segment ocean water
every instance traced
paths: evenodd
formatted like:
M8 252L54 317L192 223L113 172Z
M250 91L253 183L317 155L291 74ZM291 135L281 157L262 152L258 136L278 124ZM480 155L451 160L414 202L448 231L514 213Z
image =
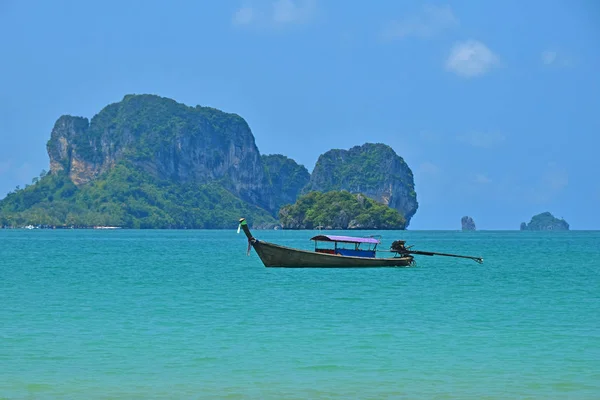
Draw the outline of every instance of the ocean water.
M155 398L216 399L380 399L410 398L460 399L599 399L600 391L600 232L468 232L432 231L362 232L358 234L383 234L383 247L387 249L393 240L403 238L416 249L482 256L484 265L463 259L417 256L417 267L370 269L265 269L254 252L246 257L246 240L234 231L186 231L0 230L0 399L144 399ZM253 231L257 238L295 247L312 248L310 231Z

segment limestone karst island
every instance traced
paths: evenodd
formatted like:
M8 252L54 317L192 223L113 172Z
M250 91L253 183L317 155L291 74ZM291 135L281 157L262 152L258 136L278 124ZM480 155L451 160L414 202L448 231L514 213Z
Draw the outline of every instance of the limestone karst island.
M256 227L298 229L406 229L418 208L412 171L401 157L385 144L368 143L345 150L330 150L319 157L312 173L285 155L261 155L252 132L243 117L208 107L190 107L170 99L152 95L126 95L122 101L107 106L91 119L66 115L58 118L47 142L50 170L43 171L24 188L17 188L0 201L0 226L73 227L110 226L128 228L190 228L203 229L236 227L238 218L243 215Z
M464 231L474 231L476 230L476 226L474 221L472 217L467 216L463 216L461 219L461 229Z
M569 230L569 225L563 218L559 219L555 217L549 212L543 212L532 217L531 221L528 223L522 222L520 226L520 230L525 231L535 231L558 230L562 230L564 231Z

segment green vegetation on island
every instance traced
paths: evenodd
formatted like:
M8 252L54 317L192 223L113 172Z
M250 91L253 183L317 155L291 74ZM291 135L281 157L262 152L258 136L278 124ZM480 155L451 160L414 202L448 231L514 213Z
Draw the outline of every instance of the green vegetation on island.
M354 193L359 193L395 209L403 215L408 225L412 216L416 213L418 206L413 174L403 158L396 154L390 146L380 143L367 143L360 146L355 146L347 150L336 149L328 151L320 156L311 175L310 182L302 192L317 191L322 192L344 190Z
M352 194L346 191L332 191L324 193L314 191L300 197L295 204L283 206L279 212L280 222L284 229L315 229L319 227L326 229L363 229L396 230L405 229L406 221L398 211L368 198L361 194Z
M305 167L282 155L261 155L256 145L254 136L245 120L238 115L203 106L190 107L170 99L152 95L127 95L119 102L106 106L90 120L83 117L63 115L56 121L47 144L51 171L34 178L31 185L13 191L0 201L0 226L15 227L28 226L71 227L115 226L129 228L234 228L239 217L243 215L253 221L255 227L272 227L278 225L278 213L282 205L295 203L300 193L308 187L315 191L346 190L351 193L360 193L360 207L341 196L321 215L318 224L352 229L378 227L382 229L403 229L416 209L416 195L411 171L403 160L388 146L381 144L366 144L347 150L333 150L322 155L312 176Z
M235 228L239 215L250 215L256 223L275 223L276 221L268 212L256 206L249 205L217 184L177 184L167 181L156 181L146 174L124 164L119 164L104 175L86 185L79 187L73 184L64 172L44 176L35 184L8 195L0 204L0 226L65 226L72 227L117 226L128 228L165 228L190 229Z
M532 218L529 224L522 222L519 230L539 231L548 230L569 230L569 224L563 219L559 219L555 217L549 212L543 212L532 217Z

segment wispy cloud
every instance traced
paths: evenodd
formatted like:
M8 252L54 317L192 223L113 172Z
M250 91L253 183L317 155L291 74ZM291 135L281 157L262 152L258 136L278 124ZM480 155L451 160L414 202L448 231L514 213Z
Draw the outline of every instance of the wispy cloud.
M559 191L566 187L569 181L568 176L567 170L555 163L549 163L547 169L542 178L542 185L543 187L553 191Z
M240 7L234 14L232 21L234 25L247 25L252 23L256 19L255 10L251 7Z
M282 24L301 23L310 20L314 13L316 5L315 1L305 0L278 0L273 3L273 20L275 23Z
M474 40L467 41L458 43L454 45L446 62L446 69L460 76L467 78L475 77L483 75L499 63L499 59L484 43Z
M442 137L443 136L438 133L433 132L429 131L423 131L418 134L420 139L428 143L434 143L436 144L441 142L442 141Z
M541 53L540 58L542 63L547 66L563 67L567 67L573 65L572 59L564 54L563 52L559 52L555 50L546 50Z
M491 183L491 179L484 174L480 173L476 173L474 177L474 182L478 184L486 184Z
M436 176L440 173L440 168L436 165L430 162L424 162L419 165L419 172L425 175Z
M399 39L412 36L415 37L425 38L432 37L446 30L456 27L460 23L449 6L443 6L425 5L419 13L402 18L398 20L392 21L384 28L383 33L384 38L391 39Z
M496 132L469 132L471 133L462 134L457 136L457 140L468 144L474 147L483 148L492 148L497 146L504 142L505 138L503 134Z
M316 0L276 0L269 3L268 6L246 5L241 7L236 10L232 18L232 24L238 26L278 27L305 23L309 21L314 17L316 10Z
M529 201L539 204L546 203L550 201L567 187L569 182L569 176L567 170L562 166L553 162L549 162L538 181L538 182L529 188L526 195Z
M557 52L548 50L541 53L541 59L543 64L548 65L552 64L556 61L557 57Z

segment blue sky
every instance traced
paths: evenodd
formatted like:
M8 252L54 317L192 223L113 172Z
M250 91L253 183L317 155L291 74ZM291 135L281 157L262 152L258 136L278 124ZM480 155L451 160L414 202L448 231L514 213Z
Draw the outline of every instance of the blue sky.
M201 104L240 114L248 121L262 154L283 153L312 170L319 155L332 148L348 148L368 142L385 142L407 161L414 173L419 206L410 229L459 229L462 215L472 215L479 229L518 229L520 223L545 210L566 219L573 229L600 229L600 18L600 4L592 0L520 1L452 1L444 2L396 1L351 2L338 0L124 1L54 1L0 0L0 197L49 167L45 146L56 118L63 114L91 117L105 106L131 93L154 93L191 105Z

